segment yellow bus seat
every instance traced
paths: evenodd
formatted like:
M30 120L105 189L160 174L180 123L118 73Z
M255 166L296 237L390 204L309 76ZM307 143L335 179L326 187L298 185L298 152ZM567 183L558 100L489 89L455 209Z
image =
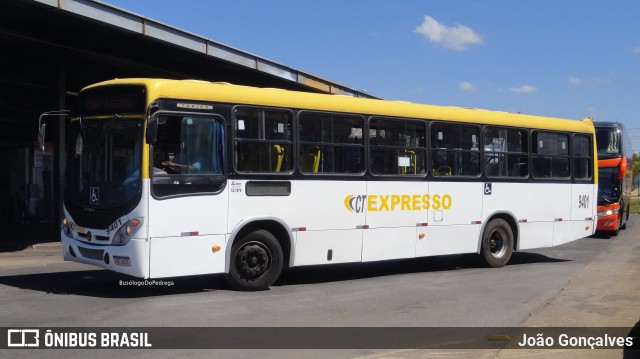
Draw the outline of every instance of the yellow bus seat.
M321 151L319 146L312 146L306 150L304 154L301 158L300 169L303 172L309 173L310 172L314 173L318 173L320 160L321 156Z
M274 172L280 172L281 170L285 152L284 147L277 144L273 144L273 150L272 155L275 155L276 159L275 160L276 163Z

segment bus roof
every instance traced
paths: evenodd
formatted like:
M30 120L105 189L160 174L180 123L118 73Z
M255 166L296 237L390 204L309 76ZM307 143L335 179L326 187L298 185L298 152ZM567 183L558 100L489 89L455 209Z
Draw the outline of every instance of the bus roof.
M623 124L619 122L605 121L593 121L594 126L597 127L603 127L620 128L624 128L624 126Z
M191 100L290 108L304 110L314 110L384 116L465 122L509 126L589 133L593 133L593 123L589 118L581 121L494 111L446 106L440 106L417 104L401 101L394 101L358 98L347 96L311 93L270 88L260 88L195 80L177 80L142 78L128 78L111 80L88 86L84 90L99 86L143 84L147 88L149 101L163 98Z

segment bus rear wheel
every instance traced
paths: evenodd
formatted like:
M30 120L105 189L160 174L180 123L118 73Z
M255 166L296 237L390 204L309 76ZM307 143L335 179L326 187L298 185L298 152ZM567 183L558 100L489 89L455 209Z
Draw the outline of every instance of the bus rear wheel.
M503 219L497 218L488 223L484 231L482 239L482 254L484 260L488 266L496 268L505 266L510 259L513 251L514 241L513 232L510 225Z
M236 290L253 291L265 290L276 281L282 272L283 264L283 253L280 245L276 238L269 232L265 230L257 230L246 235L232 245L229 271L226 275L226 279L230 286Z

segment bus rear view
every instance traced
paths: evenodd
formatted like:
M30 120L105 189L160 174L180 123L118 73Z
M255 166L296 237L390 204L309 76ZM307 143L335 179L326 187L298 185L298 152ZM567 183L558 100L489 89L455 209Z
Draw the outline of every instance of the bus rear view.
M631 152L630 141L627 133L622 123L608 122L595 122L597 142L599 179L597 208L598 216L597 230L617 234L620 229L625 229L629 214L631 185L632 187Z

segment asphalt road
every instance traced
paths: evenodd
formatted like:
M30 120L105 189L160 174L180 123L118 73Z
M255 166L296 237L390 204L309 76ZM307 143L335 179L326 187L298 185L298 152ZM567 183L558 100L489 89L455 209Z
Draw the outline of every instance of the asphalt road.
M634 327L640 320L640 216L632 215L627 230L614 237L595 237L582 239L558 247L515 253L508 267L496 269L470 264L460 255L374 263L297 268L287 272L268 292L231 292L220 275L164 279L165 283L157 285L126 285L132 278L76 263L62 262L58 244L44 245L18 252L0 253L0 327L337 327ZM369 358L446 356L461 357L508 357L528 355L576 356L576 350L543 351L529 350L416 350L412 349L374 350L353 349L341 350L191 350L93 350L38 350L38 357L67 358L81 357L108 358L124 355L135 358L156 358L247 357L365 357ZM622 350L580 351L580 356L605 357L627 357ZM35 352L26 350L6 350L0 357L31 357Z

